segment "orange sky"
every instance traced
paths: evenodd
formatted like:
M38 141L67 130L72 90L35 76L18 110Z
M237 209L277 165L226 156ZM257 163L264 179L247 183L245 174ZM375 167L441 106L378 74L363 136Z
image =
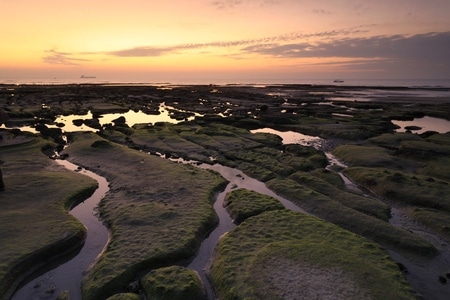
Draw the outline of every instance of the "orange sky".
M393 1L321 0L210 0L188 1L181 0L163 1L132 0L124 1L99 0L93 1L15 0L2 2L1 9L0 82L9 79L33 77L78 78L81 74L94 75L108 79L153 80L177 81L181 78L231 78L267 78L331 78L338 75L342 77L393 78L450 78L450 0L397 0Z

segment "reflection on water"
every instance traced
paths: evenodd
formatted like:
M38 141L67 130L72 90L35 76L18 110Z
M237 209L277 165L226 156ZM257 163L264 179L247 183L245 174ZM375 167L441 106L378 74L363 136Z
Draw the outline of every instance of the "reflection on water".
M83 247L79 253L68 261L62 262L54 268L30 281L22 287L13 295L12 300L35 299L55 299L58 294L64 291L69 291L70 295L70 299L81 299L81 281L85 272L103 252L109 239L109 232L95 212L97 205L109 190L108 183L105 178L85 169L80 169L75 165L65 160L56 160L54 161L72 171L78 171L82 174L90 177L94 179L98 182L98 187L92 195L86 200L71 208L70 213L82 223L87 229L87 236Z
M411 126L416 126L422 128L417 130L410 130L414 133L418 133L419 134L423 133L427 131L435 131L441 133L445 133L450 132L450 121L443 119L426 116L422 118L416 118L411 121L407 121L391 120L392 123L400 127L396 132L405 132L407 131L406 127Z
M131 127L137 124L154 124L160 122L164 122L176 124L185 120L190 121L194 120L196 116L201 118L201 114L193 112L189 112L165 105L165 103L161 103L159 107L159 114L148 114L142 111L137 111L130 110L124 113L110 113L101 115L98 120L101 126L111 123L114 120L120 117L124 117L128 126ZM78 126L74 124L74 120L89 120L93 119L93 115L91 111L82 115L67 115L69 116L60 115L55 119L54 124L65 124L61 128L64 132L87 131L95 132L99 129L95 129L84 124ZM30 126L25 126L9 128L3 125L0 128L12 129L17 128L23 131L35 133L38 133L34 127ZM190 113L193 115L183 120L174 118L173 111L185 113ZM47 124L47 128L58 128L58 126Z
M262 129L251 130L250 133L268 133L277 135L281 137L283 144L299 144L303 146L311 146L319 150L322 144L323 139L317 136L312 136L292 131L280 131L270 128L260 128Z
M203 163L197 166L203 169L213 170L221 174L229 183L225 189L218 195L214 204L214 208L216 213L219 218L219 222L217 226L202 243L193 261L189 264L188 268L197 271L203 282L207 293L208 299L215 299L213 289L205 272L209 268L213 258L214 249L222 236L236 227L226 209L223 204L225 198L228 193L237 188L242 188L253 191L273 197L277 199L288 209L298 212L304 213L306 212L290 201L278 195L269 189L264 183L246 175L241 171L237 169L217 164L212 165ZM191 161L178 160L178 162L187 163L191 163Z
M161 103L159 107L159 114L147 114L141 111L137 111L130 110L124 113L112 113L101 115L99 119L100 126L103 126L110 123L114 120L120 117L124 117L128 126L131 127L137 124L154 124L160 122L166 122L175 124L180 122L183 120L178 120L174 118L170 111L186 112L164 104L166 103ZM64 123L65 125L63 128L65 132L82 131L95 131L97 130L85 125L79 126L74 125L73 121L78 119L87 120L94 118L90 110L86 115L80 115L60 116L54 121L57 123ZM201 115L195 112L193 116L187 118L188 122L192 120L196 117Z

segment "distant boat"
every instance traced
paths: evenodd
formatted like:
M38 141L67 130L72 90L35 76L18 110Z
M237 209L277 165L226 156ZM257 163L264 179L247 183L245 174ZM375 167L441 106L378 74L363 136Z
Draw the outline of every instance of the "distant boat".
M86 79L92 78L96 78L96 76L89 76L81 75L80 79L81 78Z
M337 83L343 83L344 81L345 80L337 79L332 82Z

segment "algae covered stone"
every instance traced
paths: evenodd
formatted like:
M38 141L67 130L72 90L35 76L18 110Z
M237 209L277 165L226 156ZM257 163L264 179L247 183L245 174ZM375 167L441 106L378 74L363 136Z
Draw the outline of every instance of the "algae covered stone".
M146 296L148 300L199 300L206 299L206 295L203 286L197 273L194 271L178 266L173 266L169 267L154 270L147 274L141 281Z
M240 223L246 219L252 216L257 215L263 212L273 210L277 210L284 209L284 206L275 198L252 191L244 189L237 189L227 194L224 202L224 206L225 206L233 219L235 223Z
M330 296L334 299L415 299L414 293L395 262L391 260L387 252L376 243L312 216L285 210L274 210L249 218L220 240L211 273L211 277L221 299L301 299L305 296L309 299L323 299Z

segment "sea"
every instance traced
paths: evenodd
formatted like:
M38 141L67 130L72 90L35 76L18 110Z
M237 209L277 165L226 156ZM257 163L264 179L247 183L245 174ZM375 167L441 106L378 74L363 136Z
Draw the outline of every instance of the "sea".
M450 89L450 78L446 79L368 79L337 78L335 79L330 78L318 79L279 78L267 79L238 79L234 80L226 79L196 78L177 80L156 80L112 78L85 76L86 77L68 78L14 78L0 77L0 84L32 84L41 85L88 84L128 84L132 85L136 84L143 85L201 85L205 84L220 85L252 85L257 86L277 84L295 84L318 85L355 86L368 87L402 87L415 88L434 89L439 88Z

